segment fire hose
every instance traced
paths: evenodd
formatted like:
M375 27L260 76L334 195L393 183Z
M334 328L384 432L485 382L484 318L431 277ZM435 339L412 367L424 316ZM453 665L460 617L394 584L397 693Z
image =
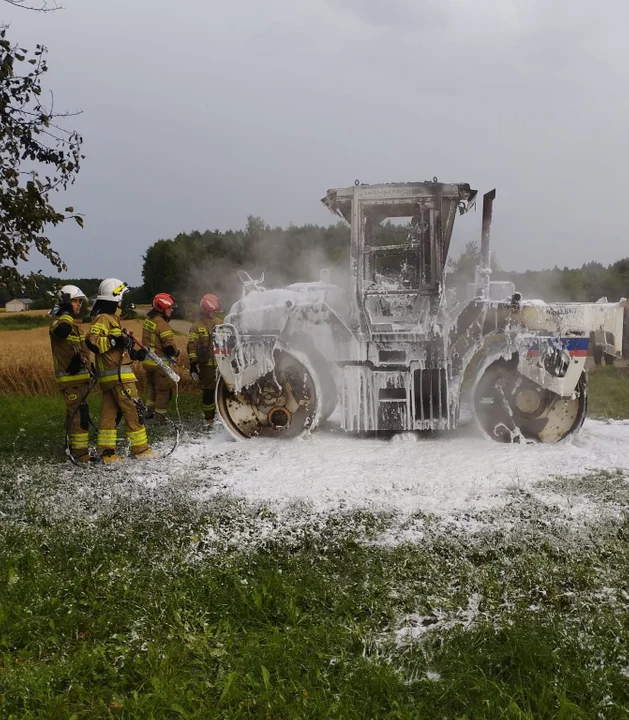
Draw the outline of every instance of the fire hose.
M70 438L72 425L76 414L80 412L82 407L86 402L89 395L97 383L97 379L93 365L89 369L90 379L88 387L80 399L75 409L67 419L66 423L65 444L65 452L67 456L74 465L79 466L71 451L71 445ZM89 411L88 414L88 423L91 424L94 429L97 429L89 416Z
M146 353L146 357L150 358L174 383L175 389L175 405L178 422L176 425L171 419L166 416L156 412L161 417L175 429L175 441L169 452L162 456L162 458L168 457L175 451L179 444L180 438L180 429L182 422L178 402L178 392L180 377L170 365L157 355L147 346L142 343L134 336L133 332L123 329L122 332L126 337L131 339L135 345ZM118 375L124 394L135 404L139 416L142 417L146 414L146 407L142 401L133 397L126 389L121 377L121 363L118 364Z
M173 369L170 365L143 344L134 336L133 332L123 329L122 332L126 337L131 338L137 347L145 351L147 356L171 378L177 385L181 378Z
M134 344L146 352L146 356L150 358L156 365L162 369L175 384L175 404L178 421L178 426L169 418L160 414L175 430L175 442L169 452L161 457L167 457L173 453L178 446L180 438L181 417L178 402L178 384L181 377L161 358L135 338L132 332L123 329L123 334L133 340ZM65 454L75 466L80 466L72 454L70 440L71 429L75 416L79 412L97 383L97 378L93 364L90 369L90 381L88 387L80 399L75 409L66 421L65 446ZM123 392L135 405L140 419L145 415L146 409L142 401L133 397L127 390L121 378L121 363L118 363L118 376ZM89 418L89 423L93 428L97 428Z

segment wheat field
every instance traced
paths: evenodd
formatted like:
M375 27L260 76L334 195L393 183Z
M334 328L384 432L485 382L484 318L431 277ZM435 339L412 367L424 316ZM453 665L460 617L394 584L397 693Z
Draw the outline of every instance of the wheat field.
M21 311L18 313L7 313L7 316L17 316L21 317L28 316L37 316L48 315L50 311L49 309L38 309L36 310L29 310ZM6 312L3 308L2 311Z
M48 328L40 327L28 330L0 331L0 393L16 393L24 395L56 395L58 391L55 381ZM199 389L188 373L188 359L186 349L187 338L183 335L175 335L175 342L182 352L175 368L181 377L180 390L185 391ZM138 337L142 336L142 320L126 320L123 325ZM144 390L145 376L141 363L134 363L134 369L139 385L140 392Z

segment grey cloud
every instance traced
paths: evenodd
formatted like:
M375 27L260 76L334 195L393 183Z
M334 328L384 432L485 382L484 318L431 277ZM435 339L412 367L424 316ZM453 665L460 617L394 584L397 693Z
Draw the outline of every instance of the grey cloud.
M159 6L151 0L64 0L64 12L45 17L13 12L10 36L30 46L42 41L50 48L48 82L60 106L84 109L74 124L84 134L86 159L75 187L62 200L86 213L86 228L60 227L52 234L73 275L124 275L132 282L139 281L143 251L158 239L194 229L244 227L248 213L260 214L270 225L334 220L318 203L326 188L353 183L438 178L469 182L483 192L496 185L494 248L503 266L521 269L580 264L595 259L608 263L628 254L629 217L619 209L616 188L623 187L629 110L624 89L629 50L622 34L629 17L629 6L606 0L594 6L584 0L537 2L521 0L449 0L438 3L343 0L237 0L227 3L188 0ZM480 212L459 219L453 252L479 233Z
M388 0L384 3L377 0L328 0L330 4L350 11L367 24L371 26L390 28L407 31L424 30L446 26L449 16L447 0L439 2L427 0L422 1L414 0Z

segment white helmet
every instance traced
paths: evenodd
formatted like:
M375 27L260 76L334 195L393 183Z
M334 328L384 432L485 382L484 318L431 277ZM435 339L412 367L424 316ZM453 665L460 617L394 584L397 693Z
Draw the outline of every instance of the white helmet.
M113 301L114 302L120 303L124 293L129 290L127 283L115 278L107 278L100 283L97 300Z
M66 303L74 299L88 300L86 296L77 286L73 285L65 285L60 289L58 293L59 299L62 303Z

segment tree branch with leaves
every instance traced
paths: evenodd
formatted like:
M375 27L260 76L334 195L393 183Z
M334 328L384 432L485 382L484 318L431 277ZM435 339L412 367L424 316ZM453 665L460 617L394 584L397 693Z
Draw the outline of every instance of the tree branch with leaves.
M71 219L83 227L83 218L70 206L61 211L53 206L53 195L73 184L80 168L82 137L75 131L66 129L61 123L75 113L55 111L53 94L43 95L42 78L48 70L45 46L37 45L34 53L10 43L3 28L0 32L0 283L11 290L23 292L38 278L33 272L26 279L17 269L19 262L28 260L30 252L35 250L48 260L59 272L68 269L59 254L52 248L46 229Z

